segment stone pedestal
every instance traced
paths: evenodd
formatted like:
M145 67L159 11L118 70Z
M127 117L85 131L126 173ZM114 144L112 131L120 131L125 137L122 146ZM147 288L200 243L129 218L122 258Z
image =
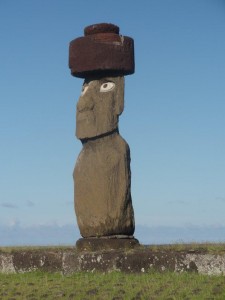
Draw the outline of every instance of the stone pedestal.
M79 252L87 252L85 251L92 252L100 251L115 250L120 250L133 249L140 245L137 239L136 239L132 236L122 236L120 237L113 237L89 238L85 238L79 239L76 243L76 247Z

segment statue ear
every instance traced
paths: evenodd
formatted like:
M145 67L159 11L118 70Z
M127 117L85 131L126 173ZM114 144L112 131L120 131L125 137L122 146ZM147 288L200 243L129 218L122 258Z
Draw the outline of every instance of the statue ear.
M125 82L124 81L124 77L119 77L115 78L117 79L115 83L116 85L116 91L115 108L116 113L118 116L123 113L124 107L124 86Z

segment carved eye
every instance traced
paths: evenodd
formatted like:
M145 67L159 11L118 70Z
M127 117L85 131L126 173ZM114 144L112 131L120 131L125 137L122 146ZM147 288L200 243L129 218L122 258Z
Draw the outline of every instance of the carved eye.
M82 87L81 96L83 96L86 92L88 88L88 85Z
M111 82L106 82L102 84L100 88L100 92L107 92L113 90L115 86L115 83Z

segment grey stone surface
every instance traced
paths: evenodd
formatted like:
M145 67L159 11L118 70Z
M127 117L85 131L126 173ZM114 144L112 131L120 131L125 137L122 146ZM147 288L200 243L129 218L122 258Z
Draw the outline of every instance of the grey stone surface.
M134 231L134 214L132 205L131 194L130 149L128 145L124 139L119 135L118 128L118 116L122 113L124 105L124 77L108 77L99 79L86 80L83 87L83 92L77 104L76 134L83 144L83 148L77 160L74 172L74 182L75 208L78 224L82 237L96 237L116 235L133 235Z
M16 272L13 262L13 255L11 254L3 253L1 254L0 255L0 272L3 273L14 273Z
M77 138L82 140L85 139L97 137L107 133L110 133L118 127L118 116L123 112L124 106L124 77L106 77L99 79L86 79L83 85L82 92L77 104L76 119L76 134Z
M38 270L47 271L47 270L51 272L58 271L62 269L62 262L61 264L62 256L62 252L60 251L16 251L13 255L13 264L16 271L21 273L34 271Z
M191 254L183 252L169 251L151 251L146 248L136 248L129 251L120 250L97 252L84 252L79 254L71 253L67 253L64 258L63 270L64 274L71 274L78 271L84 271L88 272L101 271L105 272L118 271L128 273L132 272L139 273L145 273L151 270L156 270L160 272L170 271L178 273L185 272L194 272L206 275L225 275L225 270L224 266L225 262L225 255L203 254Z
M118 237L114 238L85 238L79 239L76 243L76 247L78 251L88 251L92 252L110 250L117 250L121 249L125 250L128 249L132 249L139 246L139 241L132 236L131 237L121 238Z
M225 273L225 256L220 255L206 254L187 254L183 260L181 264L177 264L176 267L176 271L183 271L185 267L185 269L191 269L195 268L197 272L202 273L200 274L217 275L224 275Z
M127 144L120 136L117 132L112 134L95 140L90 140L85 143L77 161L74 173L75 191L75 209L79 228L82 236L85 237L103 236L120 234L131 235L134 233L134 216L131 198L130 187L131 176L130 169L130 157L129 148Z
M52 272L61 272L66 275L78 272L92 272L96 271L105 272L109 272L114 271L144 273L152 270L156 270L160 272L169 271L180 273L183 272L196 272L200 274L211 275L225 275L225 255L212 254L206 253L190 253L184 252L163 250L153 251L145 247L135 247L134 249L98 251L94 252L87 251L79 252L75 248L62 251L53 250L49 251L46 250L42 251L38 250L17 251L13 253L0 253L0 273L20 273L38 270Z

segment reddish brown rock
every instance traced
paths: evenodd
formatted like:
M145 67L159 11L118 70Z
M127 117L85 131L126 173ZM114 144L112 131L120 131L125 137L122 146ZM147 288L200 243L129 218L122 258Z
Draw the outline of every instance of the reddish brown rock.
M102 33L113 33L118 35L119 33L119 27L113 24L107 23L102 23L98 24L94 24L86 27L85 26L84 33L85 36L90 35Z
M103 24L95 24L85 28L85 36L77 38L70 43L69 52L69 66L71 70L71 74L76 77L85 78L96 76L120 75L121 76L135 73L134 72L134 42L132 38L125 36L119 35L119 27L112 24L101 23Z

